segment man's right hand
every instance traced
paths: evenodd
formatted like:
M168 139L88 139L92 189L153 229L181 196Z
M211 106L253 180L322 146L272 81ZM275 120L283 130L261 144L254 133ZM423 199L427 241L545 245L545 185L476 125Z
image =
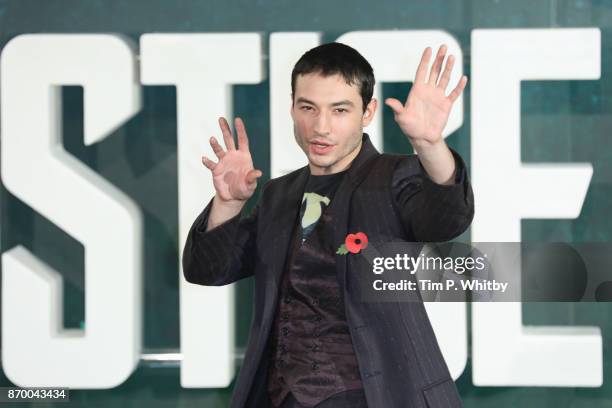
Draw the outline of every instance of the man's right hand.
M238 214L246 202L253 194L257 185L257 179L262 175L261 171L253 168L253 164L248 144L248 139L244 124L240 118L235 118L235 127L238 138L238 149L236 149L232 133L226 118L220 117L219 122L227 152L221 146L215 137L210 137L210 144L219 161L216 163L202 155L202 162L212 173L216 193L209 217L207 231Z

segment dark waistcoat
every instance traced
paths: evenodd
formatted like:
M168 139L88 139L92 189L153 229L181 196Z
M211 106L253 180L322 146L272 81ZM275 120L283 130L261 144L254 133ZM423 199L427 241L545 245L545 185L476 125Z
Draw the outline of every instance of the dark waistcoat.
M313 406L339 392L362 387L359 371L345 315L344 303L338 281L334 259L337 248L332 248L333 227L332 216L329 205L323 212L314 229L302 243L300 226L294 229L293 240L281 284L275 319L268 345L270 364L268 391L273 404L278 407L289 392L304 406Z

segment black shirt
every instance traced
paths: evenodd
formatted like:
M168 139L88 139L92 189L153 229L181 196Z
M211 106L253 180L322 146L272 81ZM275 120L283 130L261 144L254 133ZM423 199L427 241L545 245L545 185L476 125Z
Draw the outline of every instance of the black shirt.
M329 205L342 179L347 172L347 170L327 175L314 175L310 174L304 190L300 212L300 226L302 233L302 242L306 239L309 234L314 228L322 213Z

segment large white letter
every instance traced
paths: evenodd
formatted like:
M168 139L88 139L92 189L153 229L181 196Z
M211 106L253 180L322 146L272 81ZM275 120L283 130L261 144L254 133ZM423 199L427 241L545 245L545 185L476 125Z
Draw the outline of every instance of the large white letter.
M460 45L453 36L446 32L435 30L427 30L409 31L359 31L346 33L336 40L356 48L369 62L373 68L376 79L376 83L373 97L379 100L377 112L369 127L368 133L376 146L382 150L382 109L389 109L382 99L381 82L413 82L416 71L424 49L430 45L436 53L438 46L443 43L448 44L447 55L453 54L457 62L452 73L449 87L451 91L463 74L463 55ZM461 375L467 362L467 319L466 304L457 302L426 302L425 306L441 349L452 376L455 380ZM463 125L463 94L455 103L442 136L446 137Z
M178 154L179 253L182 253L187 234L192 223L215 193L210 172L201 163L201 155L214 156L208 140L214 134L221 140L217 119L219 116L232 117L231 84L260 83L264 75L262 64L261 34L146 34L141 39L142 84L161 85L177 85ZM234 376L234 285L219 287L207 287L190 284L183 279L182 268L179 261L180 279L180 333L182 357L181 374L181 385L185 387L227 387ZM261 142L256 135L250 134L250 145Z
M140 358L142 322L141 214L130 198L65 151L62 145L61 100L60 85L80 85L84 87L85 144L92 144L105 138L140 109L140 96L133 51L126 40L114 35L45 35L20 35L5 46L1 58L2 181L9 191L83 244L85 248L85 329L62 329L62 276L20 245L2 255L2 364L7 377L18 386L60 386L74 388L112 388L122 383L132 373Z
M477 242L521 242L520 221L524 218L576 218L580 213L592 173L592 164L522 164L520 154L520 80L541 80L596 79L600 77L600 31L596 29L517 29L513 30L473 30L472 35L472 175L476 206L475 217L472 226L472 241ZM599 327L546 326L526 327L521 322L521 303L476 303L472 304L473 364L473 382L478 386L602 386L602 339Z

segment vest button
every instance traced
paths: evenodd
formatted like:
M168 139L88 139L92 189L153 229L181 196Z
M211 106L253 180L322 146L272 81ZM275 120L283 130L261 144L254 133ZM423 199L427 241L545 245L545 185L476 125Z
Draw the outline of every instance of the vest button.
M287 336L289 333L289 329L287 327L283 327L282 330L282 332L283 336Z
M318 370L319 366L318 363L314 362L312 362L311 367L312 370L314 371Z
M284 302L287 304L291 303L291 297L287 295L284 298Z
M311 349L313 350L311 351L315 351L319 350L319 346L316 344L314 344Z
M318 305L319 303L319 299L317 298L313 298L312 303L314 305Z

